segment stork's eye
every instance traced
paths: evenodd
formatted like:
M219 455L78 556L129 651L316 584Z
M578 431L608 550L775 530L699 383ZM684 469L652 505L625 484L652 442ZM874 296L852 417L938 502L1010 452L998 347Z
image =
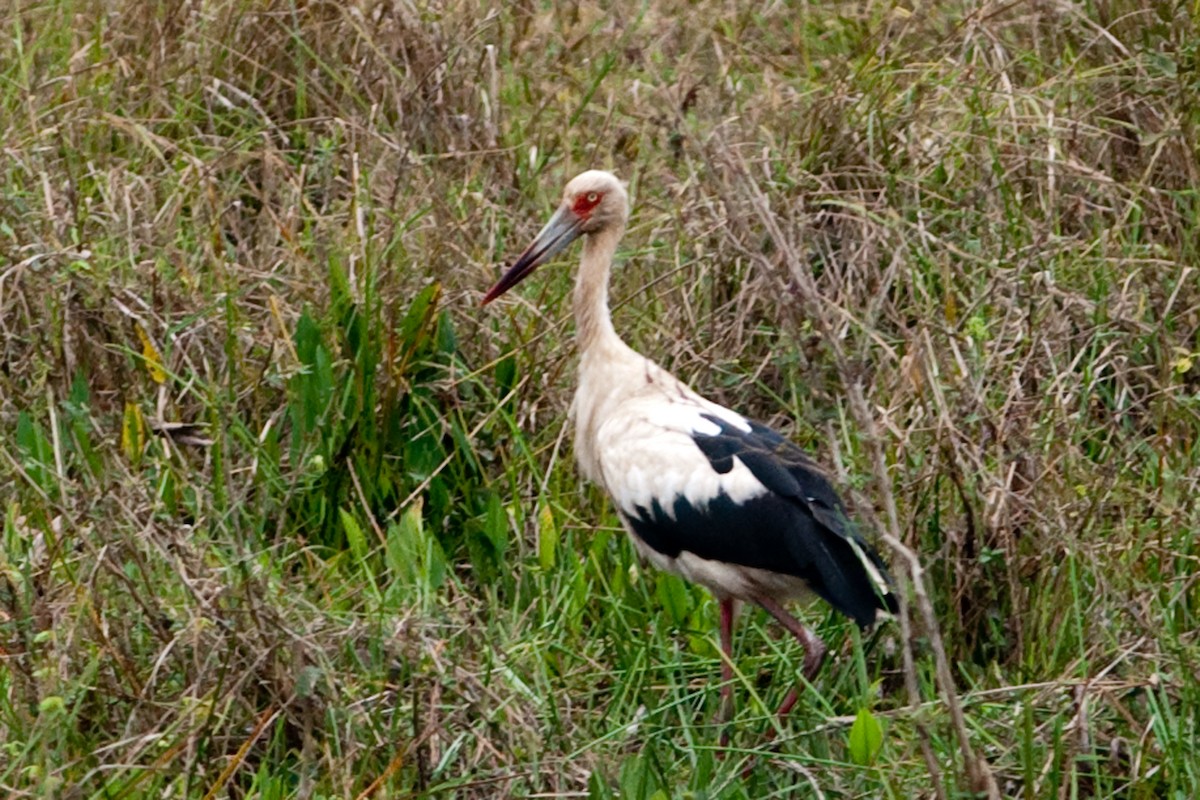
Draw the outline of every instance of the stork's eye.
M598 193L594 192L589 192L586 196L587 202L592 203L596 203L599 199Z

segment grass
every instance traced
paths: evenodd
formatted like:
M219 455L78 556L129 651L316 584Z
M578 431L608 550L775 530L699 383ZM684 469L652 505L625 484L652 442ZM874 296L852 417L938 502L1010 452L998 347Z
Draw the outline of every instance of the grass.
M985 790L969 763L981 757L999 795L1027 798L1186 798L1198 794L1200 479L1200 80L1194 3L814 4L744 8L720 3L492 8L462 0L433 4L22 2L5 17L0 67L0 512L0 788L11 797L968 797ZM762 615L747 614L737 635L733 751L718 757L716 607L702 591L639 565L605 498L574 471L568 416L575 358L569 317L570 259L545 269L497 307L477 308L481 293L543 223L566 179L585 167L611 168L630 181L635 210L613 287L616 326L630 342L715 399L779 427L831 465L867 528L918 554L935 628L920 610L863 638L819 604L803 612L831 645L831 659L770 747L771 711L797 678L798 648Z

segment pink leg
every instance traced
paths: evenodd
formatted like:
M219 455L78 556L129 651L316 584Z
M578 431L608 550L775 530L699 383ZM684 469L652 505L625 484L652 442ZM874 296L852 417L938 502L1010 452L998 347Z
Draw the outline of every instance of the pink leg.
M760 597L757 602L790 631L805 649L804 674L807 680L814 679L820 667L826 652L826 647L819 637L791 615L777 602L770 598ZM787 715L798 701L798 690L793 688L782 703L777 713L781 719Z
M805 678L810 681L816 676L826 652L826 647L819 637L791 615L776 601L770 598L760 597L756 601L797 638L805 650L804 669ZM777 718L782 721L797 703L799 696L798 689L793 686L777 711ZM748 778L756 765L756 759L750 759L743 769L742 778ZM766 739L769 744L775 737L776 729L772 728L767 734Z
M797 703L799 696L797 688L793 687L780 706L777 712L778 718L782 720L792 709Z
M732 718L733 712L732 682L733 678L732 649L732 634L734 618L734 602L732 598L725 597L719 600L720 612L720 642L722 654L722 675L721 700L719 718L722 723L726 723ZM727 729L723 728L719 740L721 748L728 747L729 734Z

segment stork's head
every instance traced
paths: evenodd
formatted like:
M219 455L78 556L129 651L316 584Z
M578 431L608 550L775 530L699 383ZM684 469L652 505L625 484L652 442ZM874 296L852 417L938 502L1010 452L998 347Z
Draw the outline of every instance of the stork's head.
M623 185L613 174L598 170L589 170L573 178L565 188L562 202L552 217L513 265L487 293L481 303L485 305L500 296L523 280L539 266L549 260L581 235L592 235L613 229L623 229L629 213L628 197Z

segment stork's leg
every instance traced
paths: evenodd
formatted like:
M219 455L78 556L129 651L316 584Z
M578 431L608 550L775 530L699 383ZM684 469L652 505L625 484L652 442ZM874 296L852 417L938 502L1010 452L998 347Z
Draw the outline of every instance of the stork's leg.
M733 715L733 690L732 633L735 611L733 598L725 597L719 599L720 613L720 642L722 654L721 676L722 674L721 699L719 717L722 724L729 722ZM719 739L720 747L728 747L729 736L728 729L723 727Z
M816 676L825 655L826 647L819 637L791 615L776 601L767 597L758 597L757 602L774 617L797 638L805 650L804 670L805 678L811 681ZM798 689L793 686L777 711L777 718L781 720L788 714L798 701L799 696ZM742 778L748 778L755 768L756 759L751 758L743 768ZM772 728L767 734L766 739L769 744L775 737L776 729Z
M805 649L804 676L811 681L818 672L826 652L826 647L819 637L791 615L777 602L771 598L762 597L758 598L759 604L773 616L793 634ZM785 717L798 701L798 690L793 688L782 703L777 713L779 719Z

